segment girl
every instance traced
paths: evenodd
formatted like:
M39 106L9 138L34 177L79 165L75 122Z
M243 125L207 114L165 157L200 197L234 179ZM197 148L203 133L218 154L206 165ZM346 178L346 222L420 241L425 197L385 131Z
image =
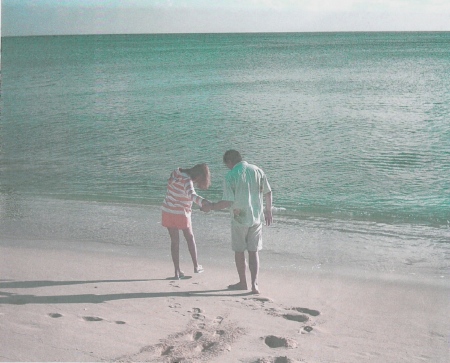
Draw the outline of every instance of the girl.
M207 190L210 185L210 172L207 164L203 163L188 169L179 168L173 171L168 181L167 192L162 207L162 225L168 229L171 241L171 253L175 271L175 280L184 277L184 273L180 270L179 255L179 230L183 230L182 231L187 243L194 267L194 273L199 273L203 272L202 266L198 264L197 257L197 250L191 222L192 203L194 202L202 207L210 202L197 195L194 188L194 183L201 189Z

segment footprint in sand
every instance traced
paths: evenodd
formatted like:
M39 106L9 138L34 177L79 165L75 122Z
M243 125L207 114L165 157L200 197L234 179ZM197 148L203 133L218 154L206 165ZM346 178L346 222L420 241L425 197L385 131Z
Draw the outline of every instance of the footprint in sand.
M93 322L106 321L103 318L92 316L83 316L82 319L88 322ZM123 325L127 322L118 320L113 322L118 325Z
M313 310L306 308L295 307L291 309L302 313L307 314L314 317L320 315L320 312L316 310Z
M278 317L282 317L288 320L303 323L310 321L310 317L316 317L320 315L320 311L307 308L299 307L286 308L269 306L273 304L273 300L269 298L265 297L252 297L250 298L244 298L245 301L249 301L253 304L247 306L254 308L256 303L259 304L261 308L265 308L265 311L270 315ZM302 333L308 333L314 329L310 326L305 326L302 331ZM303 314L294 314L285 310L291 311L295 311Z
M320 313L318 310L314 310L306 308L295 307L290 310L295 310L295 311L309 315L312 317L316 317L320 315ZM291 320L301 322L306 322L310 320L307 315L298 315L287 314L283 315L283 317L289 320ZM313 326L304 326L300 333L303 334L309 333L313 330ZM316 324L311 324L314 325Z
M273 303L273 300L269 299L271 298L261 297L253 297L249 298L245 298L243 299L251 303L247 306L254 306L258 304L261 306L259 307L265 307L265 304L268 303Z
M203 311L199 308L194 308L193 311L192 318L194 319L201 320L205 320L205 315L201 313L203 313Z
M226 334L225 330L216 330L215 334L220 335L221 335L221 336Z
M284 337L279 337L272 335L270 335L263 338L266 345L271 348L285 348L292 349L297 348L298 345L296 341L292 339ZM282 356L278 357L266 357L257 359L254 363L297 363L297 361L291 359L286 356Z
M295 307L290 309L304 314L284 314L282 315L285 319L300 322L306 322L310 319L307 315L315 317L321 314L320 313L320 312L316 310L308 309L308 308Z
M104 321L102 320L105 320L99 317L87 316L82 316L83 320L90 322Z
M94 321L101 321L105 320L99 317L84 316L83 319L83 320L91 322ZM58 318L63 317L63 315L59 313L49 313L48 316L52 318ZM115 321L115 324L122 325L127 323L123 321Z
M296 348L298 344L295 340L288 338L282 337L278 337L273 335L269 335L264 338L264 340L265 344L271 348L280 348L282 347L291 349Z
M200 339L203 335L203 333L201 332L195 332L194 336L193 334L193 339L196 340Z
M312 317L316 317L320 315L320 311L302 307L284 308L271 307L264 310L270 315L277 317L282 317L288 320L300 323L305 323L310 321ZM309 333L314 330L312 326L316 325L316 322L313 322L308 325L304 325L299 332L303 334ZM303 314L290 313L291 311L295 311Z
M63 316L62 314L56 313L49 313L48 316L50 316L52 318L59 318Z
M286 356L281 356L279 357L272 357L260 358L256 361L253 363L298 363L298 361L297 360L293 360L289 358Z
M307 322L309 319L309 317L305 315L301 314L300 315L296 314L283 314L282 317L288 320L300 322Z
M257 301L264 302L273 302L273 300L269 298L265 297L253 297L252 299Z

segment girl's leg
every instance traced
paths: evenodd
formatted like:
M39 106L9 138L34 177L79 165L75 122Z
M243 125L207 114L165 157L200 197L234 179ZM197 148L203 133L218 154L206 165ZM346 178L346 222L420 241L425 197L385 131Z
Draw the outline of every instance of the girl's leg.
M203 270L202 266L198 264L197 255L197 251L194 234L193 233L192 227L187 228L189 229L184 229L182 230L188 246L189 252L191 256L194 267L194 272L202 272Z
M175 273L175 278L177 278L181 277L183 273L182 273L180 269L179 254L179 230L176 228L167 228L170 236L171 242L171 252L172 260L174 265Z

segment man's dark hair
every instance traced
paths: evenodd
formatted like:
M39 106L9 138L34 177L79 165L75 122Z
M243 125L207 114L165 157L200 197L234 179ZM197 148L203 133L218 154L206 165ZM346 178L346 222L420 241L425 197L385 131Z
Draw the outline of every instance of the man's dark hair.
M226 151L223 157L223 162L225 163L230 162L234 165L242 161L242 159L241 154L237 151L232 149L227 151Z

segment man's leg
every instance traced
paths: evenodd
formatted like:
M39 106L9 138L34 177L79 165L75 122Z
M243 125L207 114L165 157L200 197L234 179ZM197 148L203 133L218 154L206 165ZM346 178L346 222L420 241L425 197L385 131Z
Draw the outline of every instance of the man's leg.
M231 285L237 288L238 289L247 290L246 273L246 265L245 252L235 252L235 262L237 270L239 277L239 283L235 285Z
M252 293L257 294L259 294L258 283L259 263L259 256L258 251L249 251L249 267L251 275L252 291Z
M251 275L251 279L252 293L259 294L258 284L259 264L259 255L258 251L262 248L262 223L260 223L251 227L247 235L247 242L249 258L249 267Z
M235 253L235 262L237 270L239 277L239 282L233 285L229 285L229 289L238 290L247 290L246 271L246 259L245 255L246 245L246 237L248 228L232 222L231 228L232 248Z

